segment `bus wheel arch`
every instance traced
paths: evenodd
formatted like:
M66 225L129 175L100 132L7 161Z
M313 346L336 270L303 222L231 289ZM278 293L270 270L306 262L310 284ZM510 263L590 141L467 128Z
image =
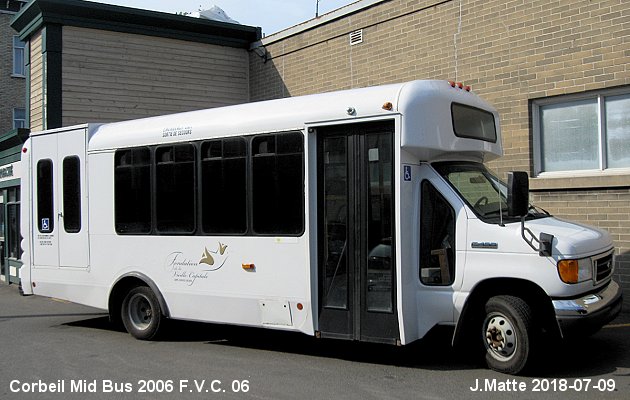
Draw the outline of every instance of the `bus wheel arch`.
M467 299L457 324L453 339L453 344L468 355L480 360L489 353L489 347L481 340L492 327L490 323L490 317L492 313L503 316L503 322L511 324L513 328L531 330L536 333L546 333L559 338L560 332L555 316L551 300L541 287L530 281L511 278L492 278L479 283L471 292ZM492 369L498 369L500 364L493 365L492 360L486 362ZM524 339L528 347L531 338ZM517 371L506 373L518 373ZM514 368L519 370L523 368Z
M161 316L168 318L170 317L169 309L164 298L158 288L152 280L145 275L140 273L129 273L120 277L113 286L110 292L108 303L108 309L110 321L119 329L125 329L122 316L122 309L124 301L133 289L139 287L146 287L152 292L159 306Z

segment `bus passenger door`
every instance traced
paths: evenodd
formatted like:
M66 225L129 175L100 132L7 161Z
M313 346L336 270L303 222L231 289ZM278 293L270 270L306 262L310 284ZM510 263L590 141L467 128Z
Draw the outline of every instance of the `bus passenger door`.
M87 133L85 129L72 131L58 134L58 164L60 168L60 174L57 187L57 197L59 205L59 266L64 267L75 267L84 268L88 266L89 261L87 203L86 160L86 137Z
M32 149L33 171L33 219L35 223L33 230L33 254L35 266L88 267L87 209L85 175L85 129L46 135L36 136L33 141Z
M31 153L32 167L32 215L33 225L32 229L33 261L33 266L59 267L59 248L57 218L57 203L55 197L55 190L57 170L57 135L37 135L32 140Z
M341 338L377 342L395 343L399 338L396 302L394 239L393 138L394 122L377 122L318 129L318 220L319 332L324 337Z

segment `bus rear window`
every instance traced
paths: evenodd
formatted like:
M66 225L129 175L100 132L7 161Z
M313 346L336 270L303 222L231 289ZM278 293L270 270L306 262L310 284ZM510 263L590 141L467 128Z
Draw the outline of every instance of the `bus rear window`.
M453 123L453 128L456 136L466 138L481 140L496 143L497 139L496 127L493 114L487 111L461 104L453 103L451 107Z

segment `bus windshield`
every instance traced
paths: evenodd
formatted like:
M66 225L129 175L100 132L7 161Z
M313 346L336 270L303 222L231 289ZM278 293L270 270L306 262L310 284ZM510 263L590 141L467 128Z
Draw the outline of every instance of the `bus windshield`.
M507 185L501 181L481 164L475 163L460 163L445 162L431 164L435 169L460 195L471 208L479 218L489 223L512 222L520 220L520 218L508 216L507 195ZM531 205L527 218L532 219L550 216L543 210L539 210Z

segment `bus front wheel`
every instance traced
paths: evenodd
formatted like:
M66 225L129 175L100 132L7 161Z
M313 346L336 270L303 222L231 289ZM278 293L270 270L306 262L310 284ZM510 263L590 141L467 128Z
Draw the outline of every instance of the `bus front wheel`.
M531 355L533 324L532 310L528 304L519 297L509 296L496 296L489 299L485 305L485 315L482 326L481 338L484 345L486 362L489 368L506 374L517 374L524 370L527 365Z
M121 309L121 318L126 329L134 338L142 340L150 340L155 338L159 331L163 319L160 305L156 296L150 288L145 286L138 286L131 289L124 298Z

